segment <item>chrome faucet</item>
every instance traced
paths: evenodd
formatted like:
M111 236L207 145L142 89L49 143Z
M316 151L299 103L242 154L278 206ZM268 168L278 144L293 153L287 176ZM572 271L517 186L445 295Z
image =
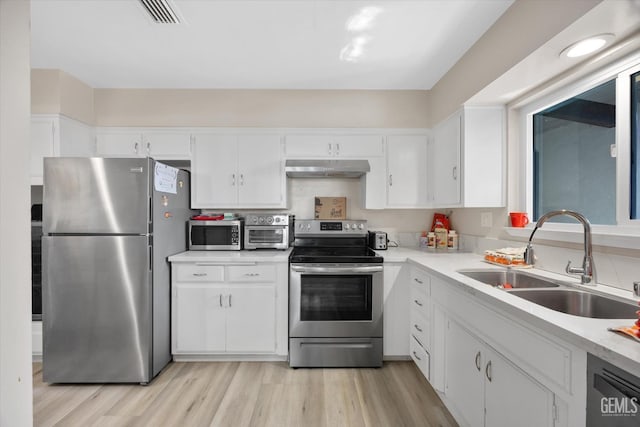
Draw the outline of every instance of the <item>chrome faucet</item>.
M541 216L538 220L529 238L524 255L526 264L531 265L535 264L534 253L532 245L532 240L535 233L548 219L560 215L565 215L573 217L583 225L584 231L584 255L582 267L571 267L571 261L568 262L565 271L569 274L580 274L582 284L591 284L595 285L597 282L595 266L592 253L591 229L590 222L581 214L576 211L564 210L551 211Z

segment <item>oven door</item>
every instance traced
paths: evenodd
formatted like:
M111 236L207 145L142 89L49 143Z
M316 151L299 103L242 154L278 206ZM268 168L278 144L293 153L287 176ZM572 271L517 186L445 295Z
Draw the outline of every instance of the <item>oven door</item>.
M287 226L245 226L245 231L244 235L245 241L245 249L273 248L274 249L287 249L289 245L289 235Z
M382 321L383 295L383 265L377 264L292 264L290 275L290 337L382 337L383 326Z

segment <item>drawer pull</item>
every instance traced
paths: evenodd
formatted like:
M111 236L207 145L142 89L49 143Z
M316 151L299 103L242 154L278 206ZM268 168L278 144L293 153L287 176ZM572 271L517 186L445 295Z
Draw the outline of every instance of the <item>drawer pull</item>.
M414 356L417 360L422 361L422 360L417 354L414 350L413 353Z
M193 276L198 277L203 277L207 276L207 273L193 273Z
M251 277L255 277L260 276L260 273L245 273L245 276Z
M418 306L422 307L424 305L416 299L414 299L414 301Z
M424 284L425 283L417 278L414 278L414 281L420 284Z
M478 351L475 357L475 364L478 371L482 370L481 369L481 365L480 361L481 353L482 352Z
M423 332L423 328L422 330L417 324L414 324L414 328L420 332Z

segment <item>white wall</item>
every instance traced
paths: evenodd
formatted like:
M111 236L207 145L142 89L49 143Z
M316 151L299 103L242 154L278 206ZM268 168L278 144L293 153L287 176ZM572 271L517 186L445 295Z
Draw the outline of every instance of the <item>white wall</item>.
M30 64L30 2L25 0L0 0L0 250L0 426L32 426L31 314L29 198Z

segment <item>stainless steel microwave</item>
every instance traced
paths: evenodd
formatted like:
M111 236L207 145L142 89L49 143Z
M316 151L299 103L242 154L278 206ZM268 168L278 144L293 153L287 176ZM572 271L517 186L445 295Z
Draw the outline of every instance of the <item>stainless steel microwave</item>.
M243 247L243 232L244 220L190 220L188 232L189 240L189 250L241 250Z

